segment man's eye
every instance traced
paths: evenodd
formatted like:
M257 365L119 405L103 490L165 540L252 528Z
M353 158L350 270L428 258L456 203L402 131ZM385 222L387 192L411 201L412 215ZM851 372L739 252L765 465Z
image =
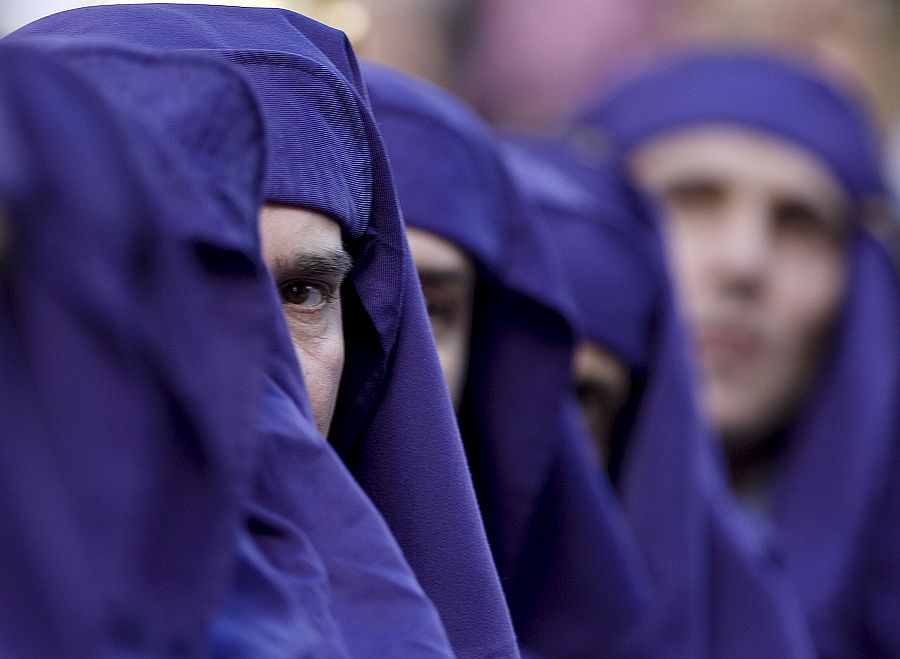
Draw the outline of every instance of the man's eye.
M445 322L450 322L455 314L455 307L443 301L436 301L432 299L426 299L428 316L434 320L439 320Z
M431 323L435 331L443 327L452 326L460 315L462 304L462 294L453 291L431 287L425 287L423 291L426 303L427 312Z
M309 310L314 310L319 308L329 301L331 296L327 290L323 286L307 282L297 281L293 281L281 285L280 290L281 299L286 304L294 305Z
M821 233L827 232L827 222L813 209L804 203L792 202L786 202L777 206L774 210L774 215L777 226L781 231L806 234Z

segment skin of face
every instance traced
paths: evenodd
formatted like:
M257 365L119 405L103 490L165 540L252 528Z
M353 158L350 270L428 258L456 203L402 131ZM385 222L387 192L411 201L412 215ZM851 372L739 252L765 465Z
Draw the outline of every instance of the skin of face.
M593 441L593 448L599 464L608 465L611 450L612 430L615 422L627 400L631 383L630 370L624 362L599 345L582 339L577 346L573 358L573 367L576 389L584 420Z
M327 435L336 403L344 361L344 343L340 289L352 266L352 260L343 247L341 232L337 222L322 214L301 208L267 204L261 212L259 222L264 258L278 289L293 344L302 369L316 424L322 434Z
M468 363L476 276L474 263L464 252L450 242L431 233L408 226L407 235L412 255L422 286L431 325L444 375L454 406L458 409L463 392Z
M663 223L670 263L682 309L689 323L703 384L703 404L732 452L751 451L788 422L809 392L829 348L828 341L841 304L846 278L846 250L850 213L849 202L834 175L810 153L789 142L739 127L710 126L684 130L651 140L634 154L630 164L640 185L659 199L666 217Z

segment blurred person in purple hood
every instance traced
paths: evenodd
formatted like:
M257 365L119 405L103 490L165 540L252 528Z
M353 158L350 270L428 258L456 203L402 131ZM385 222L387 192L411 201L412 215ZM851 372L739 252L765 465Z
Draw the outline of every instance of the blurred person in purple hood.
M669 259L701 377L703 406L725 443L734 490L758 518L804 608L823 657L900 653L900 639L888 621L900 600L900 566L895 559L897 480L893 473L899 436L895 394L900 383L898 281L890 259L892 248L876 239L868 224L885 205L878 146L870 120L854 97L808 64L752 51L697 51L670 57L628 79L581 118L625 154L636 181L661 203Z
M458 99L428 83L382 67L366 64L363 69L378 123L388 149L415 262L422 283L444 373L451 390L491 545L524 655L546 657L619 656L625 652L649 594L647 577L609 487L595 476L578 421L576 404L569 390L569 367L574 341L571 300L541 224L528 214L494 135L478 117Z

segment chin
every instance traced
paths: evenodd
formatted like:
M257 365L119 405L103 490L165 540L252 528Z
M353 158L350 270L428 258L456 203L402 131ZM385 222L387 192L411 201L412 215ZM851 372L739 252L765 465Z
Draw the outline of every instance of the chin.
M716 395L715 391L709 394L706 404L707 413L709 418L728 448L738 450L751 448L756 444L762 441L769 433L767 415L756 406L748 405L747 402L751 397L739 391L730 390L726 395Z
M772 413L770 409L764 409L748 410L746 406L740 407L736 406L727 412L723 411L712 415L714 424L723 440L727 449L734 452L751 452L767 445L779 428L781 415Z

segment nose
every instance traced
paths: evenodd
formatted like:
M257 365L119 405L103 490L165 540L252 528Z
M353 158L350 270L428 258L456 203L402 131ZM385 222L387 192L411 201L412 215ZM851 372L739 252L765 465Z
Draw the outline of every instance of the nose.
M768 270L771 238L767 210L763 204L748 199L734 204L723 212L716 234L715 254L711 256L714 261L714 275L723 288L744 294L758 294L761 290Z

